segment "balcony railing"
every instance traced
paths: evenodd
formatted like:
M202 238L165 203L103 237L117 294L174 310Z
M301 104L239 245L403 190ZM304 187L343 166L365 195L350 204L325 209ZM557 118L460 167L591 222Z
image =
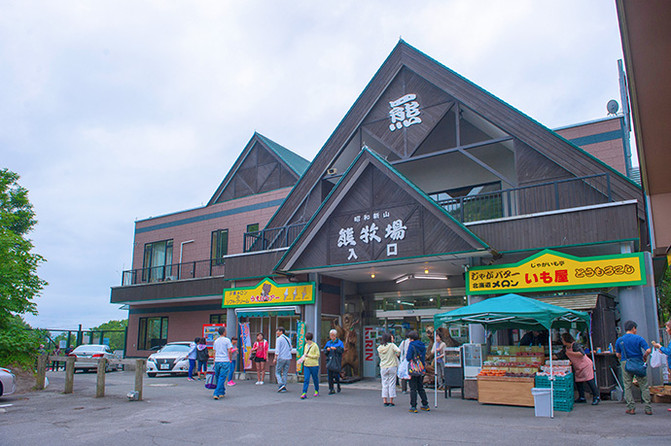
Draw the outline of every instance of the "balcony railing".
M224 262L220 260L201 260L199 261L187 262L123 271L122 276L122 286L126 286L145 283L152 283L176 280L217 276L224 276Z
M544 212L613 202L611 192L610 177L608 173L594 175L556 181L509 189L488 193L438 201L438 204L448 211L453 217L463 223Z
M244 233L244 252L254 252L289 247L298 236L305 226L304 222L283 227L275 228L267 228L259 231L251 232Z

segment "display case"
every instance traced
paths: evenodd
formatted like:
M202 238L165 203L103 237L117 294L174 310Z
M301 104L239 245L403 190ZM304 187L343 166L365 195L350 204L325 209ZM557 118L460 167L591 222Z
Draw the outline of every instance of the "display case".
M462 364L461 359L461 349L458 347L446 347L444 350L444 366L454 368L460 368Z
M463 372L461 356L461 348L457 347L447 347L444 351L444 373L445 397L451 396L451 388L458 388L462 389L462 398L463 396Z
M483 356L482 354L483 344L465 344L461 346L463 358L464 378L475 378L480 372L482 368L482 360Z

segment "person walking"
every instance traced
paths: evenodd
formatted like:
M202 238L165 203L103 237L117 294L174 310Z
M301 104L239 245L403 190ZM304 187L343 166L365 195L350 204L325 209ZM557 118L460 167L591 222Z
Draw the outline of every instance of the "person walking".
M288 336L286 336L284 327L281 326L276 329L276 342L274 362L273 363L276 367L275 371L278 385L278 392L282 393L287 391L286 387L287 381L287 377L292 357L291 346L291 341Z
M570 333L562 333L561 337L561 341L564 346L564 354L557 357L564 356L570 360L574 370L574 378L579 395L578 399L574 402L581 403L586 402L584 384L587 383L592 394L592 405L597 405L600 401L600 394L594 378L594 373L593 362L585 353L581 345L577 343Z
M419 394L422 403L421 410L426 411L430 411L428 400L423 384L424 375L414 375L410 372L410 378L409 382L410 388L410 407L409 411L412 413L417 413L417 395ZM406 358L410 364L413 361L420 362L425 370L426 364L426 347L423 342L419 340L419 337L417 332L413 330L407 335L411 342L409 343Z
M396 376L399 362L398 357L401 352L400 348L394 344L394 338L389 332L384 332L381 339L382 343L377 348L380 361L380 369L382 389L383 406L395 406L393 401L396 396Z
M198 380L202 380L207 371L207 365L209 358L209 353L206 342L206 338L200 338L197 344L197 351L196 355L197 359L197 370Z
M232 349L232 344L229 338L226 337L226 327L219 327L218 329L219 337L214 341L213 348L215 353L214 368L214 374L217 382L213 397L216 401L224 397L226 391L225 386L230 364L230 360Z
M636 377L641 393L641 397L645 406L645 415L653 415L647 377L647 374L640 376L633 373L627 370L627 363L645 363L651 351L645 339L637 334L637 324L630 320L625 322L624 327L626 333L617 339L615 348L618 359L620 359L622 376L624 382L625 394L625 398L627 405L626 414L635 415L635 403L631 389L634 377Z
M342 359L342 355L344 351L344 345L342 341L337 338L337 331L333 328L329 333L330 340L325 344L324 351L326 358L326 365L328 377L329 395L336 393L334 386L337 384L337 392L341 393L340 376Z
M401 352L400 357L401 361L405 361L407 355L408 347L411 341L408 336L410 332L406 332L406 337L401 343L399 347ZM401 383L401 387L402 393L407 394L408 390L408 385L409 379L400 379Z
M318 345L313 340L313 334L309 331L305 336L306 344L304 348L304 355L298 360L303 364L304 374L304 380L303 389L300 399L307 399L307 392L309 385L310 377L312 377L314 388L314 395L316 398L319 394L319 365L320 353Z
M227 386L234 386L237 384L233 380L237 363L238 350L237 345L237 338L234 337L230 339L232 344L231 359L231 364L228 375L227 380Z
M436 341L432 348L432 352L434 355L434 365L437 372L437 384L439 390L444 390L444 362L446 345L443 341L442 335L439 331L436 334Z
M187 358L189 362L188 374L187 381L194 381L193 376L193 372L195 368L196 364L197 356L197 346L200 341L200 337L196 337L192 343L190 343L190 348L187 354Z
M257 380L256 385L264 385L265 370L265 366L267 359L268 350L269 348L267 340L264 339L263 333L257 333L257 341L253 344L252 351L254 355L254 361L256 369L257 376Z

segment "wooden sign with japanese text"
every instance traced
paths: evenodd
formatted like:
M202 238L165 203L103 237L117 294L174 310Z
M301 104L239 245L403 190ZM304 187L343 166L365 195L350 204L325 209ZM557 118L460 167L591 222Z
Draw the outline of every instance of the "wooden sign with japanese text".
M476 267L469 269L466 278L466 287L468 295L487 294L501 294L520 291L544 291L573 289L602 288L617 286L629 286L644 285L646 281L645 267L642 253L638 253L593 257L576 257L549 250L545 250L516 264Z
M310 304L314 303L315 297L315 285L313 282L303 283L292 283L279 285L267 278L254 287L242 287L238 288L224 289L223 295L222 308L234 307L238 308L261 306L293 305L300 304Z

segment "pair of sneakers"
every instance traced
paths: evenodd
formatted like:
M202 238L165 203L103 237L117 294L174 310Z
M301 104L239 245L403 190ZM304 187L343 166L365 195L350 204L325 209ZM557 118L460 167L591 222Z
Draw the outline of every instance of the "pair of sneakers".
M428 405L426 406L421 406L421 408L419 408L423 411L427 411L426 412L430 411L430 407ZM414 413L418 413L418 411L416 407L411 407L409 410L409 412Z
M301 399L305 399L307 398L307 394L306 393L302 393L300 397ZM318 397L319 396L319 392L317 391L314 392L314 397Z
M234 386L237 384L233 381L231 380L226 383L228 387L229 386Z
M262 381L258 381L254 384L257 385L262 385L265 383Z

